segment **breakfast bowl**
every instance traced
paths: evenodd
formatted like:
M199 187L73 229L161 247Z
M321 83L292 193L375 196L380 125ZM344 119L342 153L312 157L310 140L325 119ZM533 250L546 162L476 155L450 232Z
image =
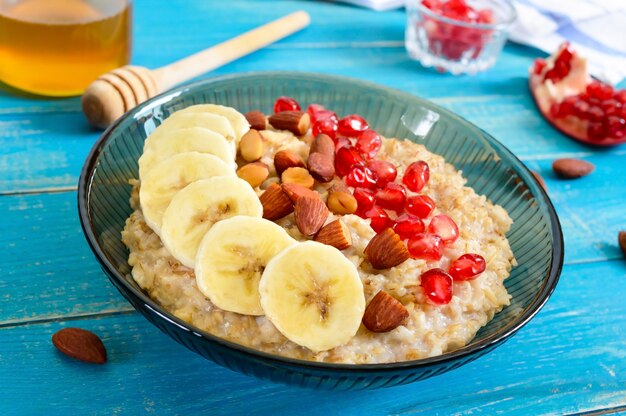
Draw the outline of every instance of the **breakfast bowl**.
M427 101L399 91L343 77L295 72L264 72L224 76L180 87L152 99L124 115L102 135L88 156L81 174L78 197L80 221L89 244L107 276L125 298L153 324L176 341L215 363L241 373L276 382L312 388L345 390L387 387L419 381L459 367L487 353L508 339L533 318L546 302L556 286L563 262L563 240L559 222L547 195L528 169L506 148L482 130L454 114ZM277 96L290 96L302 103L319 103L342 114L358 113L367 119L372 127L386 137L405 137L442 156L458 170L462 171L468 185L507 211L513 222L506 236L517 262L504 284L510 296L510 303L490 320L467 345L427 358L372 364L353 364L312 361L269 353L222 338L196 327L172 313L148 295L133 278L128 251L121 238L127 219L133 210L129 201L132 189L129 180L138 177L138 163L146 137L172 113L192 105L214 103L233 107L243 112L259 109L268 114Z

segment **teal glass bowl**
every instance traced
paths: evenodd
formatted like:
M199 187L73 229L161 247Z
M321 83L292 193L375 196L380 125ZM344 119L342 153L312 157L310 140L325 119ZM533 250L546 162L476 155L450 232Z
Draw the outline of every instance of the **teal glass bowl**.
M387 387L425 379L459 367L483 355L502 343L524 326L543 306L555 288L563 263L563 240L559 222L549 198L527 168L506 148L482 130L458 116L423 99L395 90L369 83L336 76L287 72L262 72L224 76L180 87L152 99L126 114L105 132L92 149L84 165L80 180L78 198L80 220L87 239L105 273L126 299L152 323L179 343L218 364L248 375L283 383L322 389L361 389ZM440 154L462 171L470 186L507 210L515 222L507 236L519 264L505 282L512 299L511 304L495 316L466 347L432 358L394 363L358 365L321 363L292 359L261 352L220 338L199 329L176 317L150 298L132 279L127 261L128 253L119 236L130 213L128 179L137 177L137 164L146 136L169 115L182 108L199 103L217 103L234 107L243 113L257 108L271 114L274 100L281 95L291 96L303 104L320 103L342 115L357 113L365 117L373 128L388 137L408 138L425 145L430 151Z

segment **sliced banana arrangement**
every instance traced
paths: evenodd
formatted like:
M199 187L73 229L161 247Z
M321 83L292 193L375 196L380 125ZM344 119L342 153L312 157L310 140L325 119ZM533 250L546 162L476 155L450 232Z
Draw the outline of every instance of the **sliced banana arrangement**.
M250 128L248 121L241 113L231 107L229 107L213 104L201 104L197 105L191 106L177 112L177 114L204 113L219 115L225 117L230 122L235 133L236 143L238 144L241 138Z

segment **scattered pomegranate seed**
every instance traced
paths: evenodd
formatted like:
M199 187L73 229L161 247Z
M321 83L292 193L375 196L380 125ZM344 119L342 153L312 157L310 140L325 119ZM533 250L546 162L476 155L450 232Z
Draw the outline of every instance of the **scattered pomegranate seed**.
M408 214L403 214L396 219L394 224L393 229L403 240L411 238L423 232L425 228L423 221L419 218Z
M377 205L381 206L383 208L396 211L398 214L403 211L406 199L406 190L402 185L392 182L387 184L384 188L378 190L375 195Z
M312 129L312 133L314 137L320 134L324 134L328 135L331 139L335 140L337 131L337 120L332 118L327 118L323 119L320 119L314 122Z
M376 180L378 187L384 187L387 183L395 181L397 174L397 169L391 162L373 159L368 161L366 165L375 175L377 179Z
M352 167L350 171L347 175L345 181L348 186L356 187L360 187L372 189L376 187L376 179L374 175L370 169L361 164L357 164Z
M456 282L457 281L473 280L486 269L486 263L484 258L477 254L468 253L461 256L450 264L448 272Z
M443 254L443 240L437 235L429 233L421 233L414 236L408 240L407 247L411 257L416 259L431 260L435 261L440 259Z
M444 214L440 214L433 217L430 222L427 229L429 233L432 233L440 236L443 242L448 244L456 241L459 235L459 230L457 224L448 216Z
M358 152L351 146L343 146L337 150L335 160L335 166L337 175L341 177L346 176L352 169L357 164L361 165L364 163L363 159Z
M415 195L407 198L405 207L406 211L422 219L428 217L434 209L436 205L434 200L430 197L426 195Z
M430 177L429 167L427 163L423 161L418 161L410 164L404 174L402 181L407 187L410 190L414 192L420 192L423 188L428 182Z
M339 120L338 125L338 133L344 136L349 137L357 137L362 132L368 129L369 127L365 119L355 114L351 114Z
M393 221L389 217L385 211L381 208L377 206L373 206L372 208L364 213L364 217L371 220L370 223L371 228L377 233L384 231L384 230L393 226Z
M300 111L301 109L300 105L295 99L288 97L284 96L280 96L276 101L274 105L274 113L277 113L285 111Z
M382 140L376 131L369 129L371 130L366 130L359 134L355 146L356 148L366 160L374 158L380 149L382 145Z
M451 301L453 293L453 281L451 276L443 270L439 268L434 268L422 273L420 280L420 284L429 300L436 304L440 305L447 304Z
M374 193L370 190L362 188L355 188L353 195L357 201L358 210L357 212L365 213L373 207L375 202L375 197Z

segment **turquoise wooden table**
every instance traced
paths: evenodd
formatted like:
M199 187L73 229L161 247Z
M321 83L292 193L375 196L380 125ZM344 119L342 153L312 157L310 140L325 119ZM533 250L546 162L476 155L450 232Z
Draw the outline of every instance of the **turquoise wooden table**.
M537 113L526 87L526 69L541 52L508 44L494 69L473 77L454 77L425 70L407 58L403 47L404 11L380 13L324 2L278 0L196 1L136 0L134 63L155 68L297 9L305 9L313 16L310 28L268 48L218 70L211 75L247 71L289 69L339 74L369 80L425 97L456 112L488 131L546 179L549 194L560 216L565 236L565 265L560 282L552 298L534 320L500 348L462 368L413 385L367 392L326 392L297 389L249 378L214 365L175 343L142 318L115 290L98 266L83 237L77 216L76 187L82 162L100 133L90 128L82 116L78 98L58 100L30 98L0 87L0 414L293 414L525 414L613 413L626 408L626 262L617 246L617 232L626 228L625 146L602 150L582 146L554 131ZM68 360L53 348L50 335L67 325L85 328L100 334L108 350L109 362L101 367ZM551 171L551 161L558 157L579 157L596 164L593 175L574 181L559 181Z

